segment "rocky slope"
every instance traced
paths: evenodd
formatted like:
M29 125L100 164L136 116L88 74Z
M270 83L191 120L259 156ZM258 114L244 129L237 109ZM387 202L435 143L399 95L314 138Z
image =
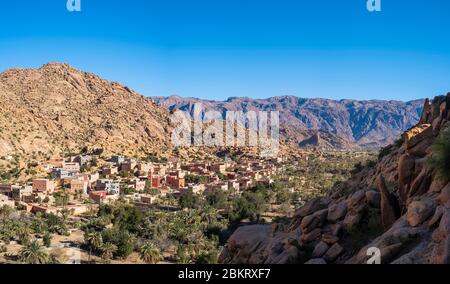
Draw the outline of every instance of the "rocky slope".
M267 99L231 98L223 102L173 96L171 97L152 97L154 101L170 110L179 109L192 111L194 103L202 103L205 110L215 109L223 112L241 110L280 111L281 137L286 141L298 144L320 132L325 146L336 148L347 148L357 146L376 148L380 146L384 146L392 142L405 130L416 124L420 117L423 100L419 100L407 102L389 101L379 101L375 100L369 101L314 99L305 99L292 96L276 97Z
M295 215L288 223L280 224L245 226L239 228L230 238L220 257L221 263L303 263L314 264L337 263L367 263L372 247L380 250L382 263L450 263L450 166L449 140L450 92L447 96L437 97L432 102L426 101L423 114L418 124L404 133L401 140L381 151L379 161L373 166L366 167L346 182L336 186L327 196L307 202L304 206L297 210ZM435 145L438 139L447 145L444 153L438 152ZM429 161L439 157L443 159L440 170Z
M126 154L149 153L169 146L168 111L158 106L152 101L140 95L120 84L104 80L93 74L77 70L65 64L49 63L38 69L12 69L0 74L0 156L19 156L40 159L48 155L66 152L78 152L81 147L102 148L105 152Z

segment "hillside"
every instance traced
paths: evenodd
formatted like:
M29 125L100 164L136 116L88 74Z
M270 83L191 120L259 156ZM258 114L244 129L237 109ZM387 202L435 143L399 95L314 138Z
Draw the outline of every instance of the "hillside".
M173 96L171 97L152 97L155 102L171 110L178 109L192 111L194 103L202 103L205 110L214 109L224 112L228 110L232 111L241 110L280 111L281 137L287 142L303 145L302 141L313 136L318 132L322 132L323 145L335 148L348 148L358 146L368 148L377 148L393 142L405 130L418 123L424 100L419 100L407 102L374 100L370 101L315 99L305 99L292 96L276 97L264 99L238 98L234 97L222 102Z
M383 149L376 164L368 164L353 175L349 180L334 187L327 196L311 200L296 211L295 216L286 222L266 225L253 225L240 227L230 238L220 257L221 263L303 263L314 264L347 263L367 263L373 252L379 250L381 263L411 264L416 263L450 263L450 132L449 124L450 116L450 93L446 96L436 97L431 104L427 99L420 122L404 133L401 140Z
M148 99L120 84L104 80L93 74L77 70L66 64L50 63L38 69L12 69L0 74L0 156L4 159L23 157L30 159L43 160L46 156L72 152L79 152L82 147L101 148L107 153L136 154L143 154L161 150L165 146L169 147L168 112Z

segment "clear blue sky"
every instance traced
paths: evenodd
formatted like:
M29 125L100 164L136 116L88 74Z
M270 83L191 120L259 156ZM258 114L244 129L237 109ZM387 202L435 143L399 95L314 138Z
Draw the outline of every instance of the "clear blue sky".
M446 93L450 88L450 0L382 0L382 13L369 13L366 9L366 0L125 0L82 0L82 13L69 13L66 9L66 0L43 0L27 1L5 0L0 2L0 71L15 67L38 67L47 62L66 62L80 69L96 73L107 79L123 83L147 96L165 96L173 94L221 100L231 96L248 96L258 98L285 95L308 97L409 100Z

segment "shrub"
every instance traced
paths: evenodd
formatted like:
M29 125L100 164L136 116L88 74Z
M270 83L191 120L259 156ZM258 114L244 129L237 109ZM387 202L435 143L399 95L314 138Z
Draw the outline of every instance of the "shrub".
M450 178L450 129L445 130L447 131L442 132L440 136L436 139L432 147L432 152L433 154L429 161L432 166L441 174L447 178Z

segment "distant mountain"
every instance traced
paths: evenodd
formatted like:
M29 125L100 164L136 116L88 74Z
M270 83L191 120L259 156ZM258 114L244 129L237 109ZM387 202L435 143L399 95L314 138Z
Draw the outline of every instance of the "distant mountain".
M302 146L313 146L307 142L320 132L321 139L319 147L348 148L357 146L367 148L376 148L387 145L397 139L402 132L413 126L418 122L424 102L424 100L418 100L406 102L373 100L365 101L349 100L309 99L292 96L284 96L265 99L259 99L232 97L225 101L202 100L195 98L183 98L176 96L169 97L151 97L156 103L167 108L172 111L176 109L191 111L195 103L202 103L205 110L214 109L223 112L228 111L247 111L251 110L258 111L280 111L281 136L285 141Z
M102 148L105 152L127 154L143 154L154 151L159 151L165 146L170 146L168 123L169 112L145 97L118 83L107 81L93 74L77 70L66 64L50 63L38 69L12 69L0 74L0 154L2 160L15 155L32 160L43 160L46 156L70 152L78 152L83 147Z

